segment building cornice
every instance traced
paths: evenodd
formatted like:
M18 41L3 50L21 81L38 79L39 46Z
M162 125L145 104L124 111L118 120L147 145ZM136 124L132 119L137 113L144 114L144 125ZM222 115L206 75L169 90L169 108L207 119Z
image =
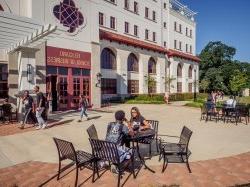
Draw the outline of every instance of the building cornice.
M198 62L202 61L196 56L195 56L181 52L174 50L170 49L168 50L160 46L152 44L125 36L115 33L107 31L100 29L100 39L103 40L103 39L117 42L145 49L155 51L161 53L167 54L169 58L172 57L177 57L182 58L193 61Z

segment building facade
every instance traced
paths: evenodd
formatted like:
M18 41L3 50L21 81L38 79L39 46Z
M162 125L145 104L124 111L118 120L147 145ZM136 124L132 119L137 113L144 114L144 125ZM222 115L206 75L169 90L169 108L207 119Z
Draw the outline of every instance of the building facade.
M47 93L47 97L52 100L52 110L60 110L77 107L79 94L84 94L92 105L97 108L101 106L101 101L111 97L125 97L132 94L161 93L168 91L172 93L180 92L181 93L198 91L197 83L199 71L199 60L196 56L196 24L194 19L195 13L182 4L175 0L25 0L21 1L7 0L0 0L1 8L0 13L15 17L11 27L5 20L5 16L2 22L0 16L0 22L6 30L0 28L0 34L4 34L13 27L15 32L7 34L15 36L25 34L30 22L23 17L31 18L34 26L36 21L40 24L49 24L55 26L55 32L51 34L44 34L34 42L31 38L30 44L26 46L17 46L6 52L4 45L5 40L0 41L0 64L5 64L1 71L5 71L8 64L8 78L2 84L8 85L8 95L18 105L17 93L23 90L31 90L34 85L40 85L42 91ZM20 18L23 22L22 29L17 29L15 20ZM0 92L6 93L6 86L0 86Z

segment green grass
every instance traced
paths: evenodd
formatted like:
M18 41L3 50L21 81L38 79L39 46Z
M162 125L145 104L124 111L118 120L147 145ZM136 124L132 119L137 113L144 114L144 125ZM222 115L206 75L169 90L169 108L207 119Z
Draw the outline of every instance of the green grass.
M239 100L240 103L250 104L250 96L246 96L248 97L240 97Z
M189 102L191 103L186 103L185 106L191 107L200 108L203 104L204 103L196 102Z

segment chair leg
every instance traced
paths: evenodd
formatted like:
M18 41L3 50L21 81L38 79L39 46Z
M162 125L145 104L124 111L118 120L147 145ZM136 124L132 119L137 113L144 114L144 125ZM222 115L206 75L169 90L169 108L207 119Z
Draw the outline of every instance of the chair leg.
M118 185L116 186L120 187L120 182L121 174L120 167L118 170Z
M156 146L157 154L159 152L158 141L157 137L155 141L156 142Z
M152 155L152 151L151 148L152 147L150 142L149 147L149 157L151 160Z
M187 156L186 157L186 165L188 169L189 173L192 173L190 167Z
M132 164L132 169L133 177L136 178L135 170L134 159L134 153L131 158Z
M166 163L166 159L167 159L165 154L163 154L163 157L164 161L163 162L162 173L166 170L168 163L167 161Z
M57 179L58 181L60 177L61 165L61 161L59 160L58 172Z
M92 182L93 183L95 182L95 178L96 168L97 170L96 165L97 165L95 160L93 163L93 169Z
M76 176L75 183L75 187L77 187L78 179L78 166L76 164Z

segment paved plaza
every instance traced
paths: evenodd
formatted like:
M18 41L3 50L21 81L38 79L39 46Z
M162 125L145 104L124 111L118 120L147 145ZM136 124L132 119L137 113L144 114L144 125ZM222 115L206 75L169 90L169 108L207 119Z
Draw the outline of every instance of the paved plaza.
M250 130L249 126L242 123L236 125L232 123L228 123L208 121L200 121L200 110L181 106L165 105L137 105L146 119L154 119L160 121L159 130L159 134L179 135L184 124L193 131L190 143L190 147L192 154L190 158L191 164L192 174L189 174L184 164L170 164L164 174L161 174L160 170L162 162L158 162L158 156L146 161L148 164L156 170L156 175L142 169L135 180L131 177L125 185L130 186L160 186L165 184L170 185L174 184L184 186L228 186L238 184L245 184L250 183L250 156L249 152L250 148ZM86 130L91 124L95 124L100 138L105 138L107 123L114 120L114 110L123 109L126 113L128 119L130 108L135 105L123 105L112 106L104 112L96 111L89 111L91 120L78 123L78 113L73 112L64 114L58 114L50 117L51 123L49 128L37 131L32 127L22 131L16 128L11 135L6 134L9 128L16 125L1 126L0 150L0 178L3 186L10 186L16 184L19 186L37 186L46 183L47 186L70 186L74 184L74 171L69 174L58 183L53 177L56 173L58 160L57 151L53 141L51 137L57 137L73 142L76 148L91 152ZM91 184L91 180L84 182L87 178L91 176L91 172L84 169L81 173L80 182L85 186L116 185L116 179L107 171L96 183ZM34 177L30 177L29 173L33 173ZM177 141L173 139L167 139L170 141ZM149 180L151 176L154 180ZM45 180L49 180L47 184ZM2 132L4 128L5 133ZM35 168L42 168L38 170Z

